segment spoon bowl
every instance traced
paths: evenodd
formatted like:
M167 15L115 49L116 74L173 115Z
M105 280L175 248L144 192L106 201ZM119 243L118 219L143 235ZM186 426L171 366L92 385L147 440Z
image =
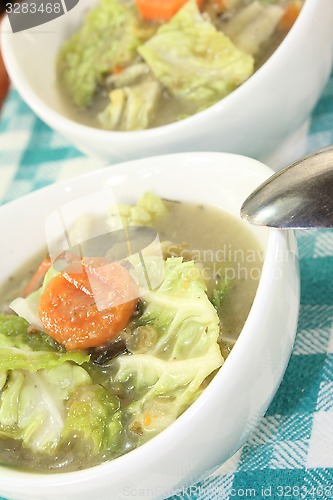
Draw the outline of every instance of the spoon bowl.
M241 207L241 217L252 224L271 227L296 229L301 228L333 228L333 146L331 145L296 161L270 177L249 195Z

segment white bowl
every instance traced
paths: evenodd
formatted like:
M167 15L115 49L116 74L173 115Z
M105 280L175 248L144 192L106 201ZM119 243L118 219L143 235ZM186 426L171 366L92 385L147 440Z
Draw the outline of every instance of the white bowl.
M145 131L125 132L104 131L81 125L70 118L64 102L60 96L56 85L55 64L56 55L62 43L75 31L87 7L95 4L97 0L83 0L69 13L45 25L12 35L8 20L3 23L1 41L5 61L10 77L23 98L41 119L64 136L83 152L96 156L110 163L159 154L193 150L200 151L224 151L242 154L262 160L278 166L283 162L290 161L303 153L304 140L310 114L316 103L330 74L333 58L333 0L307 0L297 21L283 42L266 63L246 82L231 94L210 108L182 121Z
M279 385L290 355L296 331L299 306L299 278L296 241L293 232L253 227L242 221L255 234L264 249L265 257L262 273L254 303L244 327L230 355L211 383L193 405L168 428L149 442L121 457L93 468L77 472L54 474L37 474L0 467L0 494L14 500L89 500L93 498L100 500L117 499L136 496L143 491L151 498L163 498L205 477L240 448L270 403ZM0 208L0 224L2 228L1 253L3 265L0 272L0 283L31 255L45 244L44 223L48 214L65 203L108 186L117 190L118 195L135 200L148 189L164 197L213 205L224 209L238 217L241 204L254 188L271 174L271 170L255 160L235 155L203 152L169 155L127 162L40 190Z

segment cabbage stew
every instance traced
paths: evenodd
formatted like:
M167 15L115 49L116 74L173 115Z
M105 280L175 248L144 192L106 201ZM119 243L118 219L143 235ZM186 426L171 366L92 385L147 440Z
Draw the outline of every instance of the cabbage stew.
M194 114L210 106L229 94L246 80L263 64L285 37L301 10L305 0L164 0L99 0L99 4L87 13L78 31L61 46L57 62L57 69L59 89L72 117L80 123L109 130L129 131L147 129L176 121Z
M238 221L228 214L207 206L163 200L148 192L134 206L121 206L122 222L128 234L135 227L153 228L158 233L161 259L149 250L145 255L145 271L153 284L155 275L159 278L157 285L138 293L143 270L141 257L133 253L127 260L111 261L108 247L103 255L77 256L69 252L70 261L59 270L56 262L41 254L2 285L0 324L0 464L27 470L53 472L77 470L93 466L126 453L152 438L176 420L199 396L229 354L243 326L254 299L262 266L263 252L253 235Z

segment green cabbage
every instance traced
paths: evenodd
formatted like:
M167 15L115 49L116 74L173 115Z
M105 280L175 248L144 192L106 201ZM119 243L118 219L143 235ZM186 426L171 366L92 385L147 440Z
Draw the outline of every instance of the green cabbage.
M120 88L116 88L110 92L109 96L110 102L106 107L98 116L100 122L105 129L114 129L126 131L136 130L140 130L148 128L154 115L158 102L161 91L159 83L151 79L149 79L131 86L127 86Z
M247 5L232 17L229 22L225 24L224 29L225 33L240 50L243 50L247 53L256 56L262 44L268 41L276 28L279 21L283 15L284 11L282 7L278 5L265 5L255 0Z
M118 74L113 75L107 79L107 84L113 88L109 94L109 102L101 113L98 114L98 118L103 128L114 130L139 130L148 128L153 120L159 101L162 89L160 84L154 79L150 73L149 66L141 62L129 66Z
M110 393L101 385L91 385L90 387L82 386L77 389L68 402L68 413L62 433L62 440L66 442L74 437L73 436L78 435L87 442L91 442L92 451L97 454L100 451L104 449L115 451L121 446L122 436L122 414L119 410L120 404L118 398Z
M64 44L60 51L58 59L58 71L62 82L76 105L84 108L90 104L98 86L102 83L104 76L110 74L118 66L124 67L131 63L136 55L136 49L140 42L134 9L116 0L100 0L99 4L88 13L82 26L78 32L74 34L72 38Z
M213 104L231 92L242 83L254 72L254 58L235 47L229 38L215 28L213 24L204 16L200 12L195 0L189 0L170 21L160 26L155 35L137 49L139 53L148 65L158 81L164 85L171 95L196 104L198 109Z
M59 444L66 417L66 401L72 391L83 383L90 383L90 377L84 369L76 365L67 362L48 370L40 370L34 373L24 370L18 370L8 371L6 384L1 393L0 402L0 436L20 440L24 446L36 452L52 452Z
M89 356L81 352L68 353L62 352L62 347L46 335L38 332L27 333L28 323L20 317L0 315L0 436L17 440L32 451L40 453L54 453L62 441L79 437L85 441L91 454L98 453L105 450L116 450L119 445L122 425L118 399L114 396L107 394L104 387L92 385L91 377L85 369L79 365L89 360Z
M107 224L111 231L123 228L129 226L145 226L152 227L154 223L164 218L167 214L167 209L162 199L151 192L147 192L137 201L136 205L124 204L114 205L110 207Z
M13 300L10 304L10 308L15 311L17 315L25 319L29 324L33 325L43 331L43 326L38 313L38 307L41 296L46 286L52 278L60 273L51 266L48 270L44 278L42 286L37 290L31 293L26 297L18 297Z
M90 359L82 352L62 352L62 348L52 339L48 335L37 332L30 334L26 332L29 325L24 319L17 316L12 316L0 315L0 371L23 369L27 370L32 373L42 369L50 369L63 363L70 360L78 364L82 364Z
M219 311L220 311L223 303L225 299L228 294L230 286L230 282L225 278L220 277L217 281L215 287L212 291L210 298L211 302L218 312Z
M169 258L165 263L165 278L157 290L150 292L145 296L146 306L136 331L131 336L143 336L139 341L140 349L135 349L135 342L129 340L129 345L132 355L120 355L114 362L115 374L113 380L131 388L132 402L127 408L130 429L139 436L140 441L144 441L162 430L177 418L200 394L208 377L223 364L223 360L218 343L219 329L219 319L215 309L206 295L206 287L193 261L183 262L181 258Z
M122 218L123 224L126 226L147 226L152 227L155 222L163 218L167 215L167 209L162 199L151 192L146 192L138 201L136 205L129 205L119 204L119 212Z
M144 80L150 76L150 71L148 65L142 62L138 62L129 66L122 71L118 73L111 75L107 80L107 84L113 87L118 88L125 87L136 84Z

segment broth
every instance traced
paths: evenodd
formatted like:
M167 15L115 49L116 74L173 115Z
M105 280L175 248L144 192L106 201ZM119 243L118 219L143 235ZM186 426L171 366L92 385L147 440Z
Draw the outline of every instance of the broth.
M235 341L244 325L254 299L261 271L263 259L263 252L252 233L245 228L236 218L214 207L184 203L179 204L170 202L167 203L169 216L158 228L159 235L161 241L168 240L180 244L188 242L188 255L186 247L180 254L197 261L203 266L202 274L207 284L209 294L213 288L217 276L225 277L233 283L222 306L220 315L222 337Z

